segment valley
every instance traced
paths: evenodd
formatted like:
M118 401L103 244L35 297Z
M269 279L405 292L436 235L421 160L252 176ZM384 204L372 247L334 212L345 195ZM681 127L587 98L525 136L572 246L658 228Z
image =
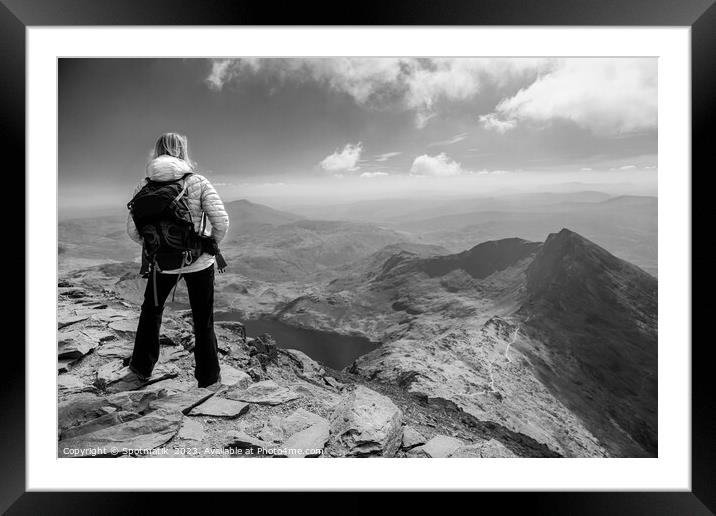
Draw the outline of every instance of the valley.
M334 210L335 220L319 220L309 210L296 214L243 200L226 203L232 225L222 248L230 270L216 279L217 320L241 320L249 331L257 323L256 332L271 333L282 348L298 348L322 364L371 383L395 389L435 410L445 410L484 428L494 427L529 440L557 455L572 457L649 457L659 453L656 424L657 320L656 198L632 196L613 197L596 191L446 202L427 209L414 202L382 202L367 208ZM58 264L63 278L89 289L104 290L136 306L142 299L145 281L137 277L137 248L124 233L124 216L60 222ZM176 308L187 308L186 288L182 284L176 292ZM333 354L325 353L333 335L337 344Z

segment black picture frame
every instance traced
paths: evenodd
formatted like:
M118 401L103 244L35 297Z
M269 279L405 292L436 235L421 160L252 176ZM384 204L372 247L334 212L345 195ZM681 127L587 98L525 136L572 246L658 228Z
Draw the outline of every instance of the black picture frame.
M287 1L267 2L233 0L0 0L0 57L1 71L0 124L3 155L18 162L4 172L13 175L12 195L19 204L13 211L24 214L24 181L20 184L18 170L25 170L25 29L30 26L125 25L458 25L691 26L692 118L692 170L706 174L716 161L716 145L709 130L713 120L716 90L716 0L441 0L364 1L347 9ZM502 512L524 504L532 511L553 514L713 514L716 510L716 405L711 379L714 366L711 339L692 339L692 491L683 492L480 493L481 499L499 502ZM164 513L189 507L187 496L177 493L25 493L25 353L21 347L4 346L5 367L2 374L0 439L1 453L0 510L13 514L38 514L127 513L146 506L159 495ZM711 231L696 229L709 219L705 203L697 203L698 195L708 195L707 189L694 189L692 181L692 234L711 240ZM9 320L24 320L25 303L20 301L20 291L9 309ZM709 321L709 303L693 303L692 321ZM25 261L24 246L17 245L11 250L15 266ZM360 507L371 507L371 496L361 495ZM214 506L226 495L210 494ZM698 283L704 291L712 283L708 280ZM692 266L707 263L692 259ZM244 499L240 507L248 507Z

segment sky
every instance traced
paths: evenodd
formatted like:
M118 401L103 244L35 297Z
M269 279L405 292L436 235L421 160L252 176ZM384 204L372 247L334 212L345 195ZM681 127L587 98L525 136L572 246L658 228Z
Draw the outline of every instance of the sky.
M475 196L518 191L556 191L562 189L598 189L629 193L657 193L657 62L655 58L453 58L113 59L59 59L59 203L61 212L124 209L133 188L145 173L145 166L156 137L169 130L187 135L196 170L211 180L225 201L245 198L278 206L323 203L335 204L364 199L437 196Z

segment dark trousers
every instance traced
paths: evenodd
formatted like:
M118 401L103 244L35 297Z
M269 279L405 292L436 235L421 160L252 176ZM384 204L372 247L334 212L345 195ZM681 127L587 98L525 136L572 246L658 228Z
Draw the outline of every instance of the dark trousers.
M203 270L182 275L186 283L193 317L195 342L194 353L196 366L195 374L199 387L205 387L218 381L220 368L218 358L217 341L214 330L213 302L214 298L214 265ZM133 352L129 365L131 370L140 375L149 377L159 357L159 337L165 301L177 282L178 275L157 273L156 277L158 306L155 306L153 279L153 274L149 275L138 325Z

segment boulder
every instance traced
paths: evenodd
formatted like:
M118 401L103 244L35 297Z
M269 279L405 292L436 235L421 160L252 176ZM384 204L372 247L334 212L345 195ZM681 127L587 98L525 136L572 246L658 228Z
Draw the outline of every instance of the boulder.
M138 418L69 439L65 439L59 442L58 449L58 457L73 457L82 452L95 454L95 456L111 456L126 453L135 450L150 450L162 445L172 439L177 433L181 425L182 417L180 413L173 411L162 411L158 410Z
M423 444L427 441L413 426L407 425L403 428L402 442L401 447L407 450Z
M280 386L271 380L267 380L255 383L244 389L239 387L228 392L225 397L235 400L251 403L270 405L276 405L297 399L300 396L288 388Z
M252 382L251 377L246 373L226 364L222 364L220 373L221 375L221 381L222 385L232 387L234 386L242 388L247 388Z
M187 415L194 416L204 416L223 417L234 418L246 413L249 409L249 404L221 397L213 396L192 409Z
M443 435L437 435L428 441L423 445L413 449L414 455L419 456L423 454L430 458L447 458L465 444L459 439Z
M354 389L347 392L333 412L330 419L331 434L335 436L333 444L343 452L338 455L359 456L383 456L390 457L394 456L401 442L402 434L402 412L389 398L358 384Z

